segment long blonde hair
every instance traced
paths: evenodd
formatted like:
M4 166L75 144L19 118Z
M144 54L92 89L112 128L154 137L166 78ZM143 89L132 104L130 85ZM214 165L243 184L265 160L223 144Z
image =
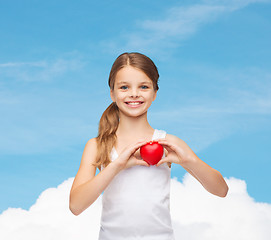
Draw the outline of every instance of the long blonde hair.
M116 142L116 133L119 123L119 110L115 102L112 102L103 113L100 119L99 124L98 136L96 137L97 147L97 152L96 161L93 165L99 168L101 172L101 165L107 166L111 162L110 157L110 153L112 149ZM156 66L150 58L140 53L135 52L129 53L126 52L117 57L117 58L113 64L110 73L108 83L110 89L114 90L115 78L116 75L119 70L126 66L131 66L136 68L144 72L152 81L154 90L159 90L158 81L159 75L158 70Z

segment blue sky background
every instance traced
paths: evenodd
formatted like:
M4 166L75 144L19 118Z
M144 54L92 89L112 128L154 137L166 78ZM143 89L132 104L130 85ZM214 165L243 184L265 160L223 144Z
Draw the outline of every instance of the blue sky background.
M107 80L113 62L118 55L125 51L135 51L143 53L152 58L158 68L160 75L158 96L149 110L148 117L150 123L154 128L162 129L183 139L196 153L204 161L221 172L227 178L232 176L246 181L248 193L257 201L271 203L270 159L271 125L271 47L271 1L255 1L251 0L229 1L210 0L202 1L86 1L82 0L74 1L14 1L0 1L0 164L0 213L9 207L20 207L26 209L33 205L41 192L50 187L55 187L70 177L74 177L78 169L85 144L91 138L96 137L100 118L103 112L111 102ZM172 165L172 176L181 180L185 172L180 166Z

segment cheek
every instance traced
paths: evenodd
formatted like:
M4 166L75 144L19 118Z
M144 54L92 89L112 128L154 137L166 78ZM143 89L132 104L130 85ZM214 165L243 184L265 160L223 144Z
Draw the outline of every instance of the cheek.
M120 99L121 100L125 98L127 96L123 93L119 93L116 95L116 99Z
M149 98L147 99L152 100L156 97L154 96L156 95L149 93L147 94L146 94L145 98Z

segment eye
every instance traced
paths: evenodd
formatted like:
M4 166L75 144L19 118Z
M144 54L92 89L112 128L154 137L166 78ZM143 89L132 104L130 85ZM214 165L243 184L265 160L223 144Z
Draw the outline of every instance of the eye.
M149 87L145 85L142 86L143 89L147 89Z
M124 89L124 91L126 87L127 89L127 86L121 86L120 89Z

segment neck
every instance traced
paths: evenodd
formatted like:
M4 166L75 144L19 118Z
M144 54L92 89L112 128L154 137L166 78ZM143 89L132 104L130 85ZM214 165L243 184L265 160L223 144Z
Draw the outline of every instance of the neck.
M143 116L141 116L137 118L134 117L120 116L120 120L118 128L116 133L118 138L119 137L123 139L130 139L131 137L144 139L145 138L152 134L154 130L150 125L147 120L147 115Z

